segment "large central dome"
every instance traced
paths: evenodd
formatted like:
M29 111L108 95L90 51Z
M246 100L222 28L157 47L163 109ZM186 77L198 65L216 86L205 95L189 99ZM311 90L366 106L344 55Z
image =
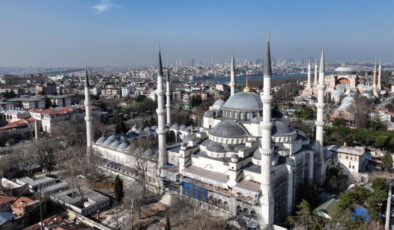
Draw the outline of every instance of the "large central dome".
M261 111L262 109L262 102L258 94L251 92L239 92L230 97L224 104L222 107L225 109L233 110L254 111Z

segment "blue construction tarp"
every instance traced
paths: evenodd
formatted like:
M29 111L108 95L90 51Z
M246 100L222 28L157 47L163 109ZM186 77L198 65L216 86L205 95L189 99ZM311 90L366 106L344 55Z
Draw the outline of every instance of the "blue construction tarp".
M188 182L183 181L182 184L182 190L184 195L188 196L193 198L207 203L208 201L208 190L204 188L197 186Z
M365 221L369 223L371 220L371 219L368 212L366 208L362 206L359 206L355 208L350 209L352 210L352 214L353 214L350 219L353 220L355 220L356 217L360 217Z

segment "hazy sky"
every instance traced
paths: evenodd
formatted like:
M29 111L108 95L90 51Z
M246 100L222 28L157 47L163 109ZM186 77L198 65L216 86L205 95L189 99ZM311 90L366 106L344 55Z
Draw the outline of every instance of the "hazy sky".
M194 58L198 61L210 62L213 57L216 62L228 61L233 47L238 60L248 59L253 61L258 57L264 57L266 31L271 30L272 54L274 58L318 58L322 42L326 48L327 61L372 61L380 55L385 62L394 62L394 1L370 0L327 0L323 1L281 0L270 1L258 0L225 0L221 1L207 0L144 0L138 1L112 0L0 0L0 67L68 67L81 66L85 63L98 66L109 65L143 65L156 63L158 43L162 46L164 64L172 63L180 57L184 61Z

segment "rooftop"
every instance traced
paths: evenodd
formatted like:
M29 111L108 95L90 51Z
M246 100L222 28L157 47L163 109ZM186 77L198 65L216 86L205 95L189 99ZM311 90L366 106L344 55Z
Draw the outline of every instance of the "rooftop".
M342 146L337 149L337 152L342 153L350 154L355 155L362 156L365 152L365 150L360 148L346 146Z
M32 198L21 196L23 197L18 198L13 204L14 207L19 208L23 208L33 203L37 203L38 201Z
M14 202L16 198L12 196L2 195L0 195L0 205L12 202L13 200Z

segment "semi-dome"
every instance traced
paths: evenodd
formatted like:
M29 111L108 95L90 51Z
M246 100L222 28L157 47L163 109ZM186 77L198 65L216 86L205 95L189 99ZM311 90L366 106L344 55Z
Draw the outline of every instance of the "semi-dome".
M283 121L280 121L278 120L274 122L272 128L272 135L279 135L288 134L292 132L293 130L290 125Z
M210 144L209 142L207 149L210 151L217 152L224 152L225 150L225 149L221 144L211 141L210 140Z
M247 133L243 127L236 123L231 121L226 121L226 120L221 122L212 129L209 132L209 134L214 136L221 137L227 137L229 138L246 136L248 134Z
M220 100L216 100L213 105L217 106L221 106L224 105L225 102L223 100L219 99Z
M260 149L258 148L254 151L253 158L257 159L260 160L261 160L261 156Z
M261 111L263 105L261 100L258 94L251 92L238 92L232 96L226 101L222 107L223 107L223 109L235 110L252 111Z
M186 136L185 137L183 140L184 143L186 143L190 141L196 141L200 139L194 134L190 134Z

